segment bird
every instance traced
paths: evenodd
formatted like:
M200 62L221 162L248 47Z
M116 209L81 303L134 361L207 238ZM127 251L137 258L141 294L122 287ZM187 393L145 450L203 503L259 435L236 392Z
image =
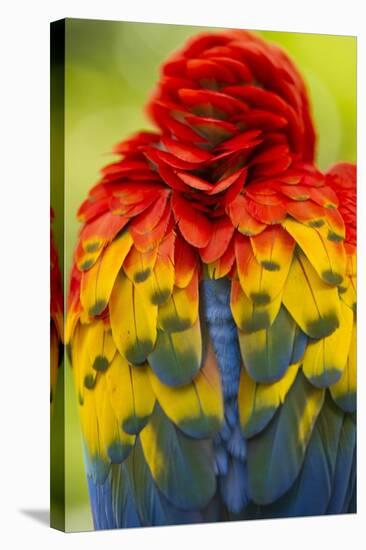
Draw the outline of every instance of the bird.
M113 147L117 159L102 169L100 178L78 210L80 228L70 278L65 338L72 366L81 425L90 503L95 529L106 529L314 515L351 513L356 511L356 166L342 161L322 172L315 163L317 138L306 84L294 63L280 47L247 30L198 33L167 59L145 110L156 128L152 131L139 131Z

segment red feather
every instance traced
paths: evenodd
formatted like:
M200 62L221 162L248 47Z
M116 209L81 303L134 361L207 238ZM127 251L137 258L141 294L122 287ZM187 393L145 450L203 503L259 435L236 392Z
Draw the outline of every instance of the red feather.
M182 197L179 193L175 192L172 198L172 206L176 221L183 236L190 244L199 248L205 247L208 243L211 237L212 225L206 216L199 211L187 200Z

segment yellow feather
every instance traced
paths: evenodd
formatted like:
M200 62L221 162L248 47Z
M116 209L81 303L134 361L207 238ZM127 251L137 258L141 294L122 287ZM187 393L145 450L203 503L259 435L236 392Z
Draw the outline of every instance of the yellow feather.
M185 330L193 325L197 319L198 315L198 279L196 274L186 288L181 288L175 287L173 293L164 304L159 307L158 312L158 326L163 330L169 332L177 332Z
M166 415L183 431L188 435L204 438L211 437L220 429L224 414L221 381L215 355L210 344L206 353L203 366L193 381L183 387L171 387L162 383L151 369L149 372L152 388L158 400Z
M238 274L241 286L246 295L255 303L261 305L266 305L276 299L283 290L288 274L291 263L292 253L284 257L281 265L276 265L276 269L268 269L267 264L261 265L255 257L249 239L237 240L235 246Z
M255 257L259 264L270 271L277 271L283 269L288 270L291 263L293 253L295 245L294 241L288 233L279 225L270 226L258 235L250 237L250 240Z
M357 301L357 284L356 277L354 276L347 275L343 282L342 287L339 287L340 297L343 302L349 307L355 310Z
M152 303L157 305L165 303L171 295L173 290L175 274L174 271L174 266L171 259L168 255L162 255L158 254L155 265L151 274L147 279L139 284L139 289L146 294L146 295Z
M153 250L145 252L140 252L134 245L130 251L124 263L124 270L126 274L130 279L132 281L138 284L143 282L147 280L147 278L151 276L157 257L158 247L155 247Z
M303 331L311 337L316 338L320 338L331 334L339 325L340 306L339 301L338 292L336 288L324 283L305 256L299 251L292 264L282 297L284 305L294 319Z
M149 366L132 366L117 352L115 357L105 375L107 382L111 403L119 424L126 433L138 433L145 425L152 412L155 401L148 375Z
M83 402L79 407L79 411L81 423L82 432L88 448L89 453L92 457L98 454L102 458L106 459L106 453L101 443L98 431L98 421L95 400L95 395L93 391L86 391Z
M355 252L347 254L347 264L346 271L348 275L352 277L356 277L357 273L357 256Z
M102 313L108 304L113 287L118 273L132 245L132 239L129 232L125 231L121 236L117 238L106 248L104 252L92 268L82 274L80 300L85 311L92 317L96 316Z
M93 368L98 371L103 371L107 369L113 358L116 352L116 348L111 333L110 328L101 320L92 321L88 326L88 338L87 351Z
M95 402L98 427L98 434L100 442L99 446L102 457L107 459L109 447L116 442L119 441L119 428L117 420L105 390L105 377L101 376L97 382L95 390L93 390Z
M83 251L78 254L76 258L76 265L80 271L86 271L92 267L96 262L100 256L103 250L102 245L97 248L89 252L88 250ZM100 243L103 244L105 243Z
M341 377L346 364L349 352L351 340L353 319L353 312L347 305L341 302L340 315L340 325L332 334L319 340L309 342L304 354L303 363L303 371L306 377L315 385L319 387L326 387L338 381Z
M295 240L307 257L321 278L327 283L333 285L337 285L341 284L345 276L346 264L346 256L343 242L332 241L328 239L326 234L327 230L325 227L319 228L315 228L309 227L288 217L283 224L285 228Z
M134 364L140 364L144 362L148 354L153 350L156 338L157 306L151 303L145 295L139 291L138 285L134 285L125 274L121 271L117 278L111 295L109 309L113 338L118 349L122 355L126 357L128 361Z
M155 425L149 422L140 435L140 437L144 455L152 475L155 480L159 479L163 476L167 466L168 458L164 456L164 449L157 444L158 438L158 434Z
M257 383L250 377L245 368L241 369L240 383L238 396L239 414L240 421L244 436L248 438L253 436L264 428L272 417L278 407L283 403L288 392L295 380L299 367L299 362L290 366L283 377L279 380L273 383L267 384Z
M105 375L99 375L93 390L88 390L85 392L84 403L79 408L83 434L86 441L90 457L97 462L101 460L105 462L107 467L110 462L120 462L125 459L134 444L135 436L125 433L118 424L118 420L112 407L106 379Z
M90 339L90 335L89 326L78 323L75 329L72 345L72 364L74 372L75 381L78 391L79 402L83 401L85 392L85 388L93 388L95 384L97 373L92 367L92 364L89 353Z
M282 292L272 301L269 304L263 305L256 304L248 298L242 289L240 283L237 279L232 279L231 292L231 309L235 322L240 329L245 332L252 332L269 327L275 319L281 306Z
M337 383L330 387L331 394L334 400L341 408L347 412L355 412L357 384L356 360L357 352L357 344L356 339L357 335L356 322L354 322L353 325L349 354L347 360L342 376Z
M357 257L355 252L347 254L346 276L342 284L339 288L340 296L344 303L345 303L356 312L357 294Z

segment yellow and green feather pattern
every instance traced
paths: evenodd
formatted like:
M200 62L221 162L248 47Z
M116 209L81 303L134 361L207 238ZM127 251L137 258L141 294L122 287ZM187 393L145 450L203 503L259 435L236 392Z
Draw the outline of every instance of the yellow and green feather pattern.
M113 487L116 468L127 484L130 503L123 520L138 525L191 521L193 516L205 522L213 505L217 517L230 517L231 512L246 517L325 513L333 508L343 512L351 497L355 455L356 371L356 255L353 240L332 240L328 226L306 225L288 216L283 223L270 227L257 238L236 237L235 246L236 263L231 278L211 279L194 252L184 253L185 244L172 226L154 250L139 251L127 226L122 228L105 246L87 269L74 269L71 287L69 316L66 335L77 392L91 494ZM221 341L234 329L238 352L233 359L241 364L237 395L237 421L241 450L234 448L228 459L238 460L245 476L244 506L240 509L219 493L231 468L220 465L220 454L226 445L227 405L234 399L220 368ZM231 290L221 298L219 286L214 297L225 305L217 310L204 288L210 279L212 284L227 281ZM96 526L119 526L115 510L102 520L94 508ZM150 511L139 512L141 491L146 490L155 504ZM343 492L339 497L336 476L343 477ZM143 478L131 481L131 468L139 471ZM323 492L315 492L315 484L323 483L327 482ZM91 503L102 498L98 492Z

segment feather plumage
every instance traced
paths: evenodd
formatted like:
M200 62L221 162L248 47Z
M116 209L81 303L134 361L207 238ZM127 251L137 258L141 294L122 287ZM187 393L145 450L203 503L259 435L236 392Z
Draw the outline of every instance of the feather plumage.
M153 349L157 336L156 323L157 325L157 306L151 303L139 289L137 285L134 285L121 271L116 280L111 297L109 307L112 332L114 340L119 351L130 363L140 364L144 362Z
M115 281L121 266L132 244L132 239L127 231L122 236L114 240L97 261L89 270L83 273L81 284L80 298L82 306L90 316L95 316L101 314L107 306L110 298Z
M154 373L150 370L150 381L155 395L166 415L187 435L197 438L209 438L216 434L220 429L223 419L223 404L221 382L215 355L211 345L206 345L202 368L195 378L189 384L179 387L169 386L161 382Z
M345 414L342 425L338 444L337 455L332 486L332 493L328 503L327 512L331 514L347 512L348 502L347 496L353 489L353 483L354 471L353 473L356 439L356 427L354 422L350 415Z
M283 295L283 303L286 308L304 333L313 338L322 338L333 333L335 329L339 327L340 306L338 293L336 288L328 285L321 280L313 267L303 254L300 251L293 262L288 276ZM300 301L298 294L301 288L302 298Z
M155 398L149 380L148 370L147 366L132 366L118 353L117 353L106 375L111 404L119 424L126 433L133 434L138 434L148 421L153 409L155 402Z
M202 342L199 320L191 327L182 331L169 333L158 329L157 339L154 350L149 354L148 359L151 368L162 382L169 386L180 386L189 383L198 372L200 368L202 359Z
M344 247L340 242L329 239L321 228L312 228L288 218L283 224L286 230L293 238L305 254L310 262L324 282L333 285L337 285L341 284L345 276L346 258Z
M323 404L325 391L311 386L300 372L281 408L266 429L248 442L248 469L249 491L250 497L258 504L269 504L283 495L292 485L300 472L304 459L306 449L310 439L314 426Z
M314 427L305 456L301 472L293 486L278 502L267 510L268 516L287 517L317 515L326 513L331 497L336 467L338 449L343 421L343 414L331 401L329 397L324 404Z
M244 365L253 379L258 382L273 382L279 379L284 375L290 364L292 357L295 334L295 323L284 307L282 307L276 317L273 323L270 327L249 334L239 331L239 338L241 353Z
M315 385L319 387L327 387L336 383L341 378L346 365L350 350L352 331L353 317L353 313L345 304L341 305L339 326L332 334L322 339L315 341L309 341L303 359L303 371L307 378Z
M148 110L161 131L140 133L117 145L114 152L122 157L102 170L102 177L78 212L83 223L71 276L66 339L69 345L78 397L92 510L96 528L184 523L247 517L261 517L348 511L355 506L355 427L350 414L355 411L356 357L355 172L344 164L323 175L313 164L314 136L306 92L300 76L285 55L249 33L231 31L197 37L163 66L163 76Z
M208 505L216 490L216 483L213 466L213 458L209 443L202 441L196 441L182 434L164 414L159 407L156 407L151 421L141 434L141 442L144 455L156 484L169 501L182 510L190 510L201 509Z
M231 285L231 309L237 326L245 333L251 333L267 329L271 326L277 316L278 313L281 306L281 293L272 301L267 304L258 304L249 299L242 288L239 280L233 278Z
M356 375L356 326L354 322L352 330L349 354L346 361L342 375L336 383L330 386L330 391L333 398L339 407L346 412L353 413L356 409L356 386L357 382Z
M279 406L283 403L288 392L295 380L299 368L299 364L293 364L288 369L285 375L279 380L275 382L264 384L257 383L247 372L246 368L242 368L240 382L238 397L239 410L242 432L246 438L250 438L263 430L275 414Z

